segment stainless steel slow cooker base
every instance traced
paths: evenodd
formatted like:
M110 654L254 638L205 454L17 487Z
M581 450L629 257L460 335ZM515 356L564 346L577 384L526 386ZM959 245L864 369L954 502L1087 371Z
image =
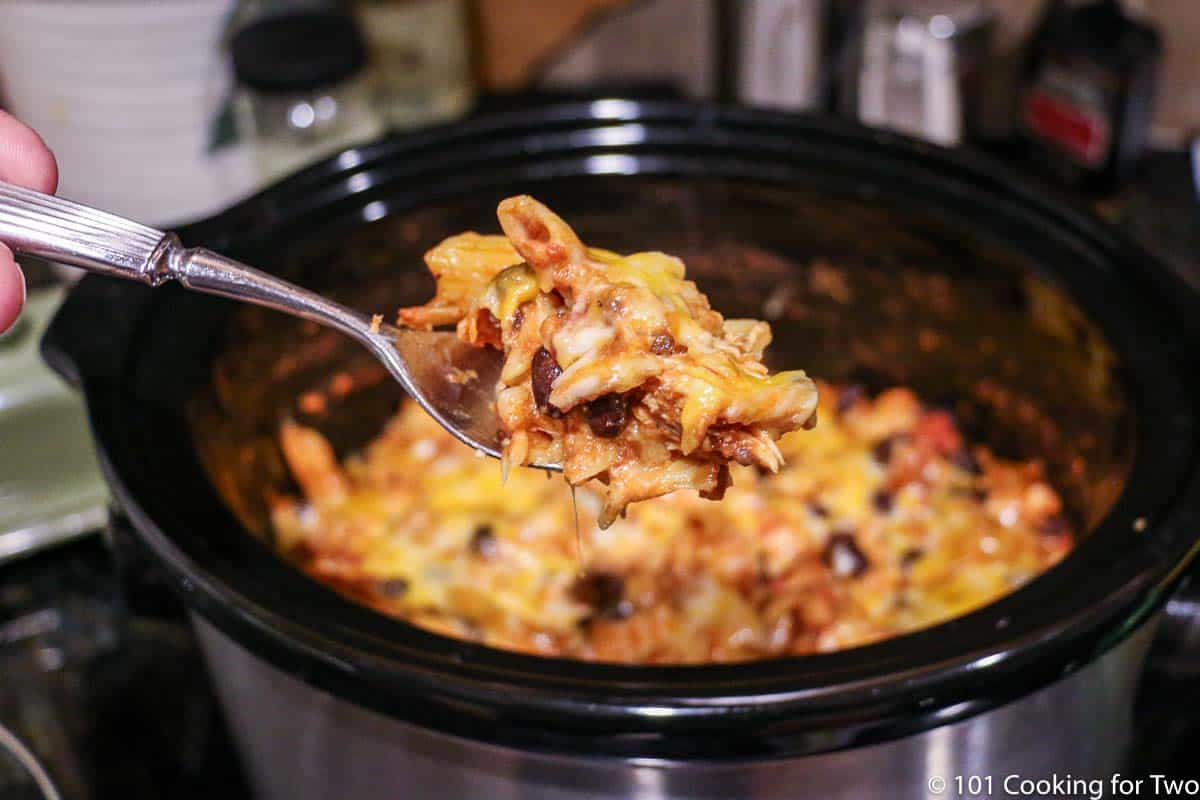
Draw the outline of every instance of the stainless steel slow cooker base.
M380 715L315 688L259 659L195 614L191 615L224 709L258 796L264 800L314 800L337 797L365 800L389 798L575 800L674 798L818 798L822 800L914 800L939 796L937 778L946 781L945 796L954 796L954 776L991 776L998 787L1009 774L1037 780L1055 775L1106 779L1123 768L1130 741L1134 695L1143 662L1157 624L1148 624L1089 666L1019 700L966 720L886 743L796 758L677 764L542 754L453 737ZM1083 734L1063 737L1062 730Z

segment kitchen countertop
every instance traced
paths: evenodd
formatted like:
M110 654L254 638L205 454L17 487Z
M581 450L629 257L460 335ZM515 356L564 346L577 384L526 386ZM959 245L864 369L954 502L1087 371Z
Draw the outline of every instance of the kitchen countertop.
M168 797L176 799L250 796L191 635L162 586L138 585L132 593L123 593L111 550L95 537L0 568L0 712L0 722L14 730L44 762L65 797L95 800ZM1200 289L1200 221L1189 160L1184 153L1157 153L1146 159L1138 179L1117 194L1094 203L1100 212L1164 257ZM1138 702L1133 773L1200 778L1200 716L1185 710L1200 708L1200 676L1173 676L1164 668L1170 655L1156 648ZM0 796L39 797L0 757ZM137 570L122 564L125 575Z

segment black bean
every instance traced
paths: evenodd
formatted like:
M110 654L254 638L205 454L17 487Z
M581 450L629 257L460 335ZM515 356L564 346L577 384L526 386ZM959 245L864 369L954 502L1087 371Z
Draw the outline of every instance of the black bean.
M866 388L860 384L853 384L844 388L839 392L837 400L837 412L841 414L853 407L856 403L866 395Z
M633 604L624 597L624 580L621 576L606 572L590 572L576 580L571 593L574 599L590 607L596 617L611 619L625 619L634 612Z
M628 421L629 400L626 396L617 394L608 394L595 399L586 404L586 415L589 426L596 436L604 438L613 438L619 435L624 429Z
M871 454L874 460L878 463L885 466L889 463L898 438L897 436L889 436L876 443L872 449Z
M891 492L884 489L877 489L872 496L872 503L875 509L882 513L888 513L894 508L894 498Z
M918 560L924 556L924 551L919 548L911 548L903 552L900 558L900 567L906 571L912 567Z
M470 545L472 552L485 559L491 559L499 554L499 544L491 525L483 524L477 527L473 533Z
M562 417L562 412L549 403L549 396L554 382L562 373L562 369L554 357L546 348L542 347L537 350L533 356L531 368L531 382L534 398L538 408L541 412L555 418Z
M975 475L982 474L982 469L977 460L967 447L965 447L951 455L949 460L954 464L970 474Z
M956 487L951 489L951 492L957 496L968 497L979 503L985 502L989 496L989 492L986 488L973 486L971 487Z
M837 577L857 577L866 571L870 566L870 561L858 546L853 533L845 532L832 534L823 554L825 563Z
M383 595L389 597L398 597L404 595L409 590L409 581L404 578L390 578L378 582L377 587L379 592Z

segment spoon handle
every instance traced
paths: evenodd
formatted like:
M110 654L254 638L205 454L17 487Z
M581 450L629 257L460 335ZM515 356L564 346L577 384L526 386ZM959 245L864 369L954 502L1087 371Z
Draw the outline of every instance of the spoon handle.
M17 251L105 274L133 279L154 285L162 280L155 280L156 252L168 234L124 218L70 201L0 181L0 241Z
M113 214L57 197L0 182L0 241L17 251L111 276L135 280L155 287L172 279L191 289L263 306L331 326L360 339L369 334L370 320L367 316L293 284L209 250L184 248L174 234L160 231Z
M204 248L183 248L174 234L168 234L163 243L161 260L164 266L155 273L167 279L174 279L189 289L262 306L329 326L364 341L370 337L370 317L282 279Z
M326 325L355 338L368 348L410 395L455 436L484 453L498 457L499 434L493 395L503 361L497 352L460 343L453 334L409 330L372 322L370 317L272 275L203 248L184 248L177 236L81 204L0 182L0 240L15 251L154 286L173 280L190 289L261 306ZM474 375L466 383L456 376Z

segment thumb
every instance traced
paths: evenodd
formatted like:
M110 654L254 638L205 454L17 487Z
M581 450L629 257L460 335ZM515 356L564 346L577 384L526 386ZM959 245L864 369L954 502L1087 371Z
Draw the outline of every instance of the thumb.
M25 285L23 275L10 250L4 245L0 243L0 332L7 330L15 321L22 308L25 298Z

